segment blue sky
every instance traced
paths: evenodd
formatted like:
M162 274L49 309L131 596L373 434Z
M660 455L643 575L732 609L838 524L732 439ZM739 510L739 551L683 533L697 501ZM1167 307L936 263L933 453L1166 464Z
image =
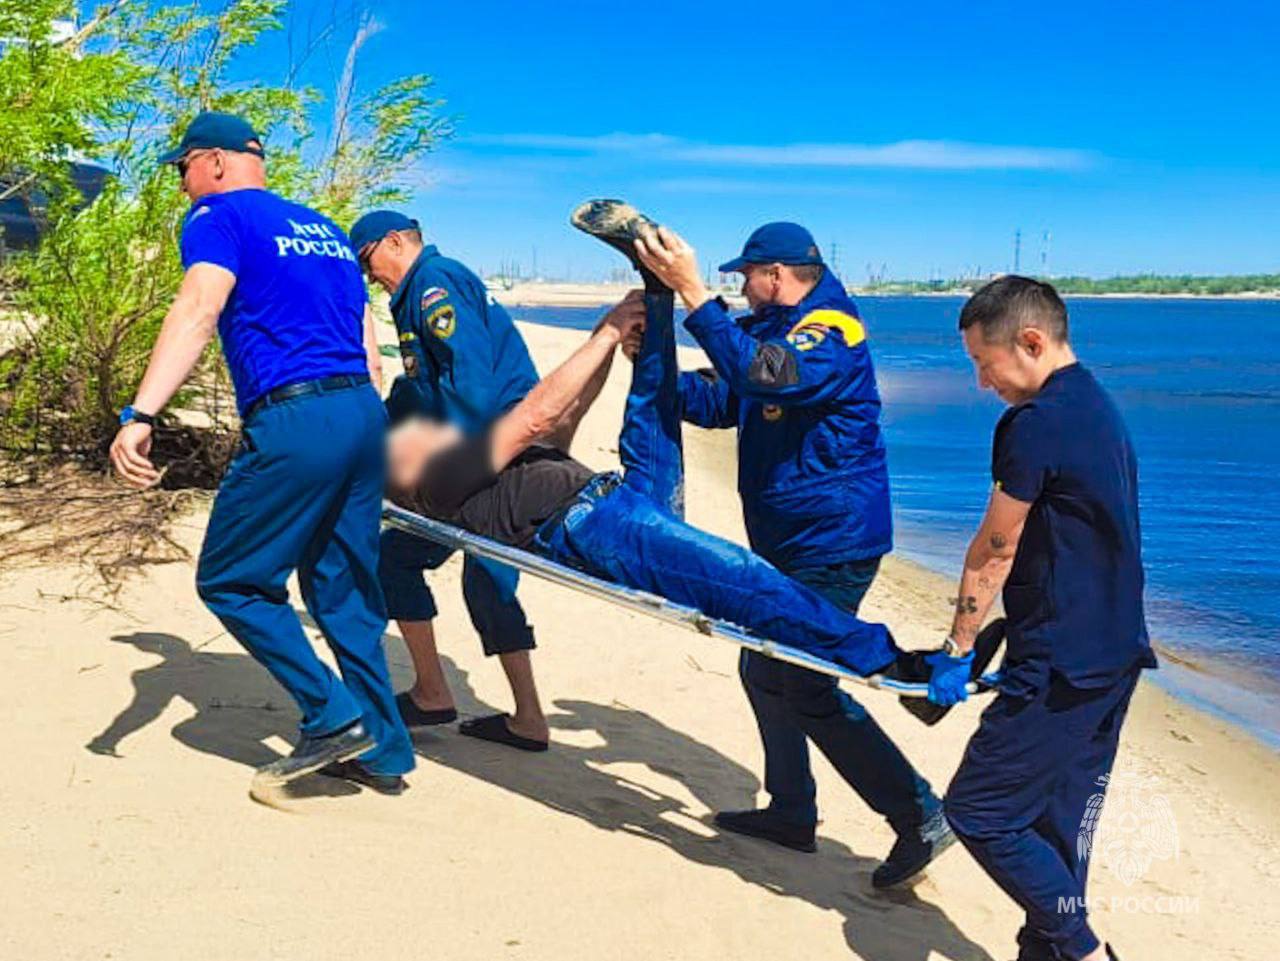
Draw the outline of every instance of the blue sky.
M382 0L373 5L384 30L367 44L358 79L366 90L404 72L429 71L458 121L458 137L429 161L411 211L444 250L488 271L506 258L529 269L536 247L540 273L584 279L601 275L619 260L566 226L573 204L591 196L623 196L684 232L708 262L729 258L753 226L777 218L809 225L827 254L837 244L840 271L854 283L882 266L892 278L1010 269L1015 229L1022 228L1024 270L1039 269L1046 230L1050 273L1225 272L1280 271L1280 58L1275 51L1280 15L1270 3L761 3L472 2L449 4ZM268 44L240 64L246 76L272 77L280 52ZM335 0L293 0L295 24L330 10ZM333 70L321 56L312 63L319 83Z

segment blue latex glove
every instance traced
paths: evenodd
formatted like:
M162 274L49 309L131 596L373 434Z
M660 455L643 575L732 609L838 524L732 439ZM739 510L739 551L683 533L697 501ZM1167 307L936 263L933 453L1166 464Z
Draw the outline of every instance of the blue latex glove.
M967 699L968 695L967 686L970 681L974 654L972 650L963 656L953 657L943 649L926 656L925 662L931 669L929 684L928 699L934 703L945 707L949 707Z

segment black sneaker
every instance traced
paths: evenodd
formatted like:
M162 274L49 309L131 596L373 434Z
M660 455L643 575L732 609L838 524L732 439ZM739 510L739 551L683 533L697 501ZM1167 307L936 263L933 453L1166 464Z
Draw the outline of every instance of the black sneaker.
M261 788L277 787L319 770L329 764L353 759L376 745L361 722L357 721L342 730L323 736L303 736L290 754L258 769L254 778L254 786Z
M787 848L805 853L816 852L815 827L811 825L800 825L783 820L766 809L740 811L718 812L713 819L716 825L731 832L766 840Z
M384 775L369 771L359 760L348 760L329 764L317 771L320 775L344 780L367 787L382 795L397 796L406 791L408 784L401 775Z
M899 835L888 857L872 874L872 886L877 889L885 889L901 885L917 877L928 865L957 840L941 810L924 822L917 831L907 835Z
M634 245L644 228L656 229L658 224L626 202L615 199L594 199L581 204L571 213L570 222L574 227L610 245L623 254L644 279L647 291L664 291L668 289L638 259Z

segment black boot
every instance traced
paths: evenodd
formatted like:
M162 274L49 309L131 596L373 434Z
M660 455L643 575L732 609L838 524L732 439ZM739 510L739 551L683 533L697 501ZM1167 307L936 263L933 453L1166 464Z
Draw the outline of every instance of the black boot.
M912 832L899 835L888 857L872 874L872 884L874 888L883 889L902 885L918 876L929 864L957 840L940 809Z
M731 832L766 840L790 849L806 853L816 852L815 829L814 825L800 825L786 821L766 809L740 811L718 812L714 819L716 825Z
M572 212L570 220L573 226L603 241L623 253L638 271L646 272L638 259L634 245L640 234L641 229L646 227L656 229L658 225L652 220L624 201L613 199L596 199L582 203Z

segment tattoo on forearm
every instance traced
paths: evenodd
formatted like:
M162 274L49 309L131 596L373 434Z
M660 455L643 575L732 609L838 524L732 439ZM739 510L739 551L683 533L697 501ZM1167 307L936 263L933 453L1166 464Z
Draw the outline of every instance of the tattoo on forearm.
M977 598L973 595L962 595L950 601L951 605L955 607L959 613L972 614L976 614L978 609Z
M1005 535L999 532L993 532L990 536L990 543L992 547L997 550L1002 550L1007 546L1008 541Z

